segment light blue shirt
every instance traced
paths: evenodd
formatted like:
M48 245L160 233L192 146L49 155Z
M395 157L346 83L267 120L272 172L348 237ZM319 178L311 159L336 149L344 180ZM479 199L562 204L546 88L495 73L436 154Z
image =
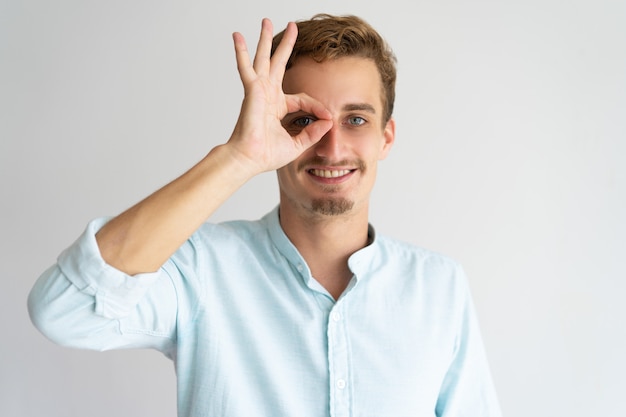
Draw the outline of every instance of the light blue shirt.
M369 232L373 243L350 256L349 267L355 276L342 296L336 301L313 277L305 261L281 229L276 209L257 222L242 221L203 225L158 272L130 277L103 262L93 235L107 220L93 220L78 241L60 255L58 263L43 274L29 295L29 309L34 324L50 339L62 345L101 350L120 348L156 348L174 361L178 380L178 416L183 417L349 417L495 417L500 415L466 279L459 265L446 257Z

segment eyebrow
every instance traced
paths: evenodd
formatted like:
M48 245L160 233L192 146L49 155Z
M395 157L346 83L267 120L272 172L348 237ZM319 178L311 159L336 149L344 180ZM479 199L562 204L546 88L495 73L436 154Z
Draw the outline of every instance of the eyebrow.
M346 104L343 108L344 111L364 111L369 113L376 114L376 110L375 110L374 106L371 105L367 103L355 103L351 104Z

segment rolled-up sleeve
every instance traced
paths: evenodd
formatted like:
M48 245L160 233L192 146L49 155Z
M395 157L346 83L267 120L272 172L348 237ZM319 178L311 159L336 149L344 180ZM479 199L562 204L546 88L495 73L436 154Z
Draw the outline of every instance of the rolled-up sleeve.
M58 257L57 263L44 272L37 281L28 297L28 309L33 324L47 337L56 343L67 346L100 350L130 347L150 347L167 351L168 339L174 338L176 309L176 293L169 275L162 269L156 272L130 276L107 264L102 258L95 237L96 232L106 223L107 219L97 219L89 223L84 233Z

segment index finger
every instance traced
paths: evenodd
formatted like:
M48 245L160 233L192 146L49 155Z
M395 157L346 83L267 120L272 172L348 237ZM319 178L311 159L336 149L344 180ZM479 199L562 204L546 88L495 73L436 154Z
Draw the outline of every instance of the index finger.
M332 120L332 115L328 109L320 102L304 93L300 93L298 94L286 94L285 96L287 107L287 114L291 113L300 112L308 113L314 115L317 119L324 120Z

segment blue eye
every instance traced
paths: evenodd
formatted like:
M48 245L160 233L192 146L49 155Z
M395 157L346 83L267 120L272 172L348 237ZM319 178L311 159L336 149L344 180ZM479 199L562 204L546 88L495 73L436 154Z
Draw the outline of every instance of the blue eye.
M348 123L349 124L353 126L359 126L364 124L365 122L366 124L366 120L361 117L357 116L352 116L347 119Z

